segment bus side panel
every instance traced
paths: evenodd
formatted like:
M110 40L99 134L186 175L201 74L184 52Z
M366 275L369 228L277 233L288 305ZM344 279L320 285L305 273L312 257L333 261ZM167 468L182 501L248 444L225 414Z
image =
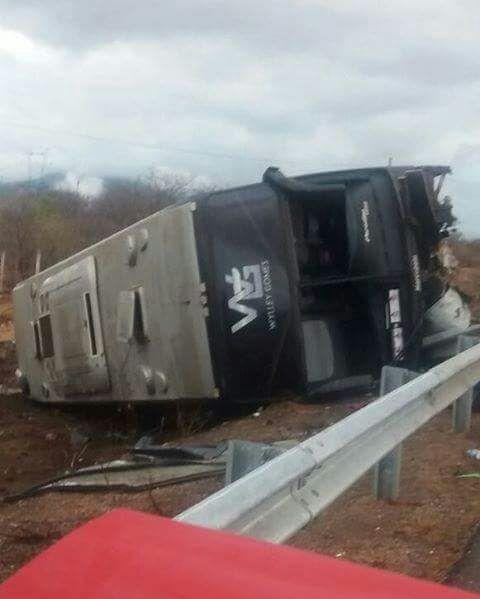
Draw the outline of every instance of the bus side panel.
M52 402L123 401L151 401L188 398L217 398L218 391L213 375L206 321L208 316L199 271L193 223L194 203L165 209L29 279L20 284L14 292L15 318L20 369L27 376L32 396L40 400ZM35 345L32 323L40 317L32 297L34 288L41 297L51 293L51 324L56 356L39 358L35 356ZM98 296L98 320L91 286L87 286L72 274L83 263L95 260ZM82 334L82 326L88 328L88 306L83 307L89 288L93 323L102 326L95 341ZM111 388L109 392L104 378L92 375L91 368L102 368L103 357L97 354L104 352ZM70 331L79 336L78 340L66 339ZM81 373L86 364L90 372Z

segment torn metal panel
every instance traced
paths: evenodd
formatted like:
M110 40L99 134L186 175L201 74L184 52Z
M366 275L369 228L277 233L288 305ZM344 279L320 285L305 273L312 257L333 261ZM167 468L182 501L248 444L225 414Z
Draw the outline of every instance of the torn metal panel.
M76 471L74 475L63 479L51 484L44 485L38 492L77 490L111 490L115 489L138 490L162 486L220 475L224 472L225 466L221 463L189 463L169 465L159 464L154 461L150 463L127 460L115 460L92 468L88 468Z
M299 442L294 440L287 440L268 444L239 440L229 440L226 456L226 468L225 483L227 485L244 476L255 469L289 449L295 446Z
M157 446L150 443L150 439L146 436L139 441L132 450L130 455L124 458L82 468L69 472L13 495L1 498L0 502L10 502L27 497L47 492L68 491L107 491L114 490L137 491L180 483L204 478L221 477L227 472L227 484L249 472L298 443L293 440L278 441L270 445L237 440L233 442L222 442L217 445L191 445Z

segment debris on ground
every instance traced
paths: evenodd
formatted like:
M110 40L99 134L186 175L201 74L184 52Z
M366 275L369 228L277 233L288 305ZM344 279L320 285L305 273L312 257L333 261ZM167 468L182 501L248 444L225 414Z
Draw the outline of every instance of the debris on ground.
M468 456L475 459L480 460L480 449L468 449L466 453L467 453Z
M80 469L42 484L36 485L16 494L3 497L0 501L8 503L47 492L74 491L85 492L90 491L139 491L198 479L223 475L225 471L225 462L214 461L210 463L194 462L181 462L165 464L158 460L143 458L144 459L126 460L122 459Z
M241 440L230 440L227 447L226 474L226 484L229 484L251 472L262 465L278 456L282 453L298 444L297 440L289 440L281 441L270 444L258 443Z
M160 446L150 443L149 436L140 438L127 457L70 471L42 483L37 484L22 491L0 498L0 502L9 503L47 492L76 491L80 492L103 491L138 491L212 477L225 476L225 484L229 484L295 445L298 441L281 441L271 444L264 444L238 440L223 442L216 445L186 445ZM57 439L55 433L48 433L45 438L50 441Z
M212 447L148 446L143 440L124 458L93 465L67 472L54 478L21 491L1 498L0 502L8 503L43 493L55 491L137 491L225 474L227 443ZM53 432L45 436L54 438Z

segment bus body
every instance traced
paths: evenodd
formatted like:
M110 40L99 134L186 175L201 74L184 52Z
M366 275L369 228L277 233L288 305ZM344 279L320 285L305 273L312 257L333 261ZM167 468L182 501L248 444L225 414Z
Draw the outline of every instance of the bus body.
M20 380L25 391L37 400L49 402L142 401L212 398L235 401L264 399L284 390L300 394L329 392L359 386L377 377L384 363L414 368L420 355L425 313L444 292L438 276L435 255L445 225L438 218L435 181L450 171L446 166L355 169L290 178L273 168L267 169L260 184L214 192L194 202L171 206L86 249L18 284L14 291L14 315Z

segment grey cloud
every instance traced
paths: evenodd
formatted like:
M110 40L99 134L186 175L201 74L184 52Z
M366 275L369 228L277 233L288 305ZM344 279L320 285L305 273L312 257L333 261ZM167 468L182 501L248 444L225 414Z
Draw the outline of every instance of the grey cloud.
M472 0L433 0L411 1L297 0L256 1L179 0L175 2L111 0L81 2L75 0L0 1L0 176L25 176L28 152L47 149L50 166L89 176L137 174L154 165L205 175L217 184L234 184L257 180L271 161L291 173L370 164L384 164L391 155L396 162L454 162L458 209L466 226L480 228L480 216L474 212L475 188L480 176L476 146L480 133L478 114L480 51L478 10ZM1 32L10 29L28 37L23 39L2 43ZM99 140L77 137L67 133L88 133ZM467 219L470 207L475 220Z
M136 4L128 0L117 0L113 2L104 2L100 0L84 3L73 0L30 0L13 4L7 1L2 9L4 22L8 25L17 27L20 22L23 30L44 40L68 46L82 46L109 43L121 39L137 40L142 39L160 40L170 36L194 34L213 34L228 35L235 32L250 40L258 39L263 35L269 38L269 30L287 35L296 31L292 24L292 14L295 10L291 3L283 1L272 4L268 3L261 4L250 0L243 2L225 2L221 0L178 0L174 2L165 2L161 0L151 0ZM318 9L314 9L314 13L318 16Z

